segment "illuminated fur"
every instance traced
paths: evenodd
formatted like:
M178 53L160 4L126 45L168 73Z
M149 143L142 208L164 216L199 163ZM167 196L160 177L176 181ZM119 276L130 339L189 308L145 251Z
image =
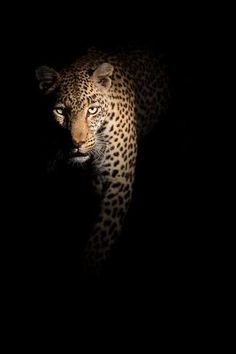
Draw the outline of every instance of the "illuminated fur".
M166 111L169 97L168 80L165 66L161 60L141 51L120 52L115 54L108 54L92 50L59 73L53 69L46 67L39 67L36 73L41 89L47 94L56 94L54 116L58 123L70 131L72 141L74 145L70 158L73 163L92 163L95 169L94 185L101 198L100 212L85 250L84 265L90 270L100 271L102 263L110 256L111 250L119 234L131 200L139 138L152 129L153 125Z

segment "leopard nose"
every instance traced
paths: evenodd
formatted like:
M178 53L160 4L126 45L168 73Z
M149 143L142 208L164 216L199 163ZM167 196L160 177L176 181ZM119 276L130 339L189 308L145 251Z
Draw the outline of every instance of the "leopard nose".
M74 140L72 140L73 146L75 148L79 149L85 142L85 140L80 140L79 142Z

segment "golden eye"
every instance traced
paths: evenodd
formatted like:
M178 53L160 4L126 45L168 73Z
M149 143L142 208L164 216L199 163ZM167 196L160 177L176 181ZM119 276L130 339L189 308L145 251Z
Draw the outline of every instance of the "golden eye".
M60 107L56 108L55 107L54 112L57 113L59 115L63 116L64 114L64 109Z
M89 108L88 111L90 114L94 114L97 113L98 109L98 108L99 107L93 106Z

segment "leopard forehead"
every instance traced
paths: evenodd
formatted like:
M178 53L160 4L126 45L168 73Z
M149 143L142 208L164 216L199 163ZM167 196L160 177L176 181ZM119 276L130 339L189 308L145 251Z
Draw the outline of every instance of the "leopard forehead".
M101 105L107 104L103 94L99 91L91 78L90 79L89 69L78 70L76 67L71 67L73 68L63 70L60 74L60 81L56 96L57 98L56 103L62 103L66 106L69 106L72 110L83 109L90 104L97 103Z

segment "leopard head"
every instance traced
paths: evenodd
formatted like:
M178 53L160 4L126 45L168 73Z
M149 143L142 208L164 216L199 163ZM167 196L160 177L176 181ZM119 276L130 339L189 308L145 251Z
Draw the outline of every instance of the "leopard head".
M46 94L54 95L54 103L52 111L55 120L64 128L69 130L72 146L70 153L70 161L82 163L90 159L92 156L99 155L103 141L99 132L106 118L109 107L108 93L111 85L111 76L113 72L113 66L108 63L102 63L96 67L92 67L87 64L81 65L75 64L66 69L58 72L53 69L46 66L39 67L36 71L36 76L39 82L39 88Z

